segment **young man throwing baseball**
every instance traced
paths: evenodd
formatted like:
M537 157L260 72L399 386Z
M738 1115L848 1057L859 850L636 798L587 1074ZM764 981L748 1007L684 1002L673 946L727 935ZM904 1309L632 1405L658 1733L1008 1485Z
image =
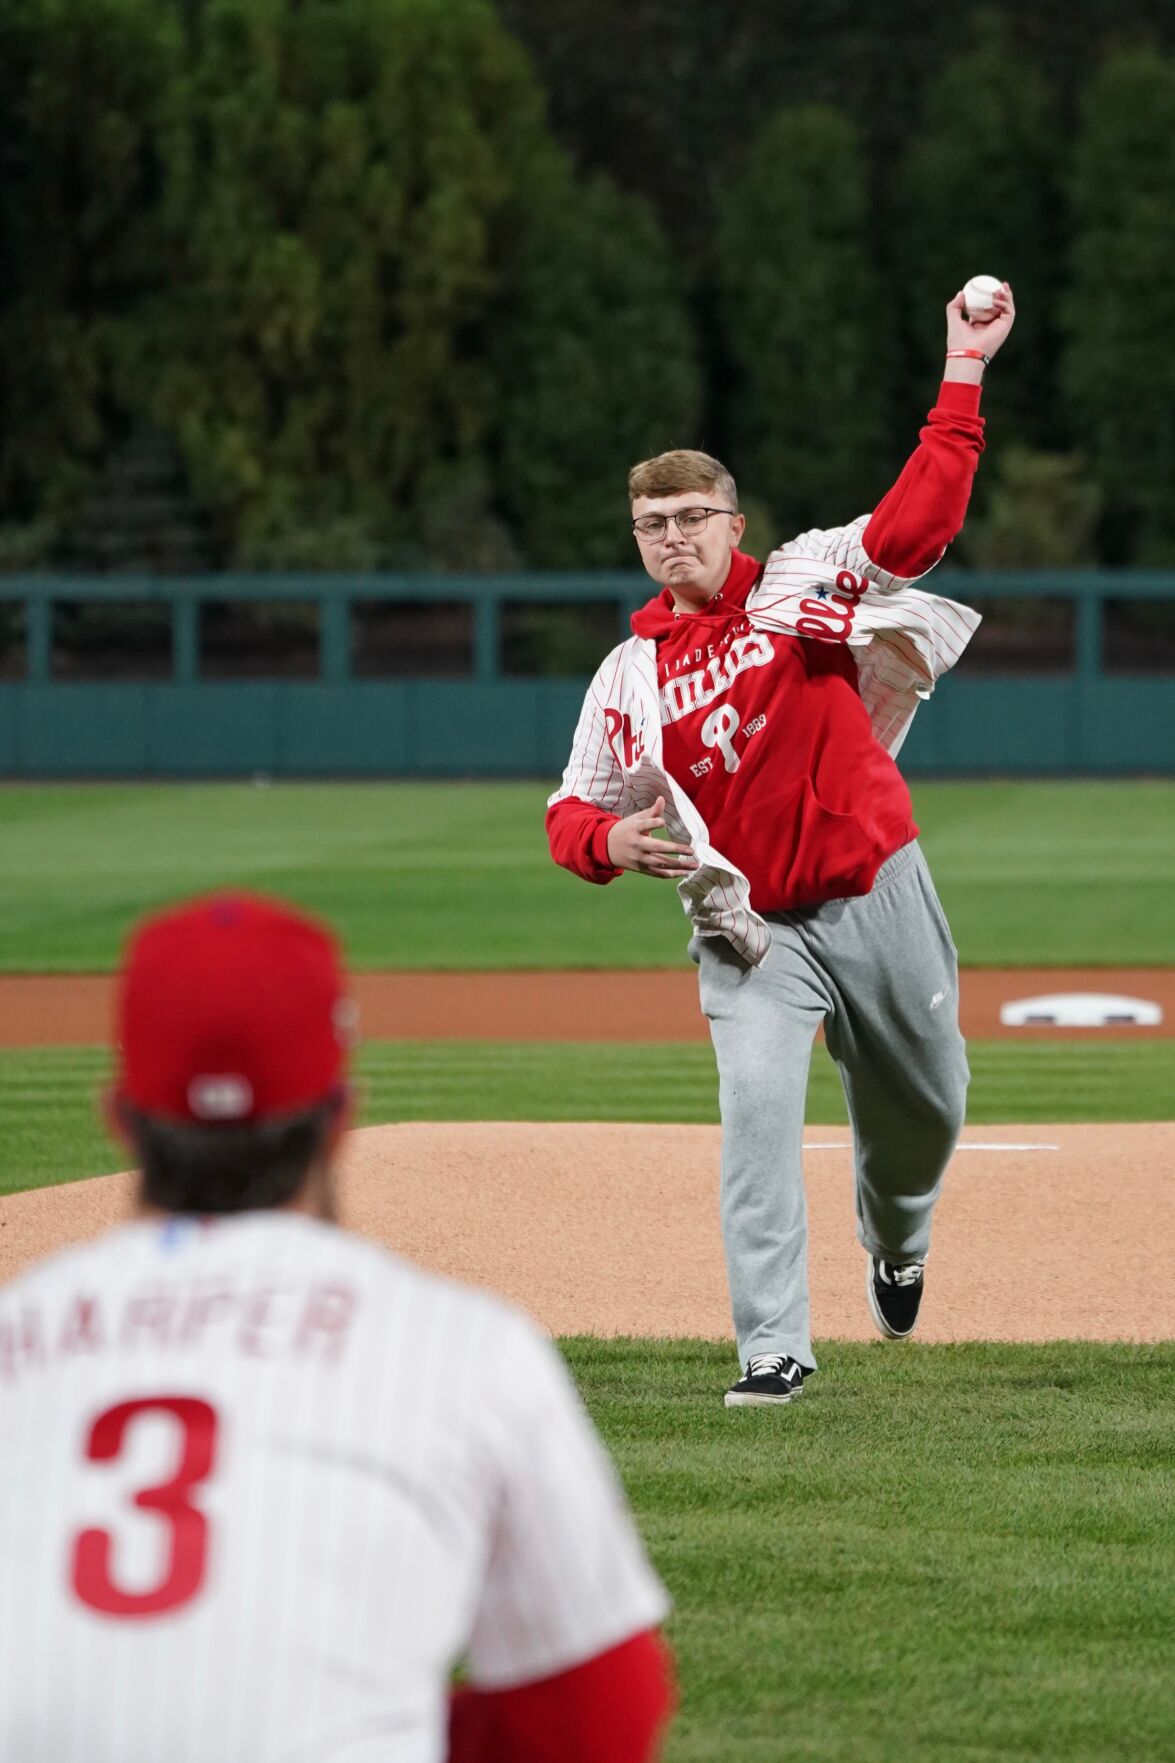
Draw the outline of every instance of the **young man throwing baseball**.
M854 1136L858 1232L867 1256L866 1297L876 1328L889 1339L909 1337L918 1319L934 1202L963 1121L968 1071L958 1022L957 957L919 846L909 793L894 760L916 706L959 656L978 620L973 612L907 585L935 565L962 524L982 443L981 377L1014 323L1012 291L1003 283L984 322L967 317L961 293L948 304L944 381L915 453L872 515L796 537L761 564L738 549L744 526L730 472L702 452L674 451L636 465L629 476L633 531L643 565L660 590L632 619L633 636L608 656L589 687L562 785L548 803L547 825L553 858L590 882L609 883L626 870L675 882L693 930L690 946L716 1053L723 1137L720 1207L741 1374L725 1397L728 1406L791 1402L815 1367L810 1334L801 1133L812 1042L821 1025L842 1079Z
M271 901L220 896L154 918L135 937L120 981L118 1078L111 1109L142 1167L138 1219L34 1269L0 1293L0 1757L10 1763L530 1763L650 1763L669 1702L668 1660L656 1632L666 1609L607 1460L554 1349L523 1317L492 1297L428 1275L336 1227L332 1164L348 1109L344 1053L349 1012L333 942L317 924ZM450 1700L450 1670L464 1658L469 1685Z

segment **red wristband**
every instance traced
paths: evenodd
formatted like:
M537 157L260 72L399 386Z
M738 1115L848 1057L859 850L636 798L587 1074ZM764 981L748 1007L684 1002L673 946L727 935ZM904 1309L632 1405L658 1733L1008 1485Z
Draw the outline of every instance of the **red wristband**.
M967 348L947 349L946 354L946 359L959 358L974 359L982 362L985 366L989 366L991 358L980 350Z

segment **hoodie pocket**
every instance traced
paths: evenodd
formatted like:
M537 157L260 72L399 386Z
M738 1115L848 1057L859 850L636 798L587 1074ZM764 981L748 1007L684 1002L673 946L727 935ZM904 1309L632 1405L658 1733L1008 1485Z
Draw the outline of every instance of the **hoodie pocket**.
M750 884L752 904L760 910L789 910L818 904L829 899L866 894L889 849L854 816L829 810L818 798L807 775L779 795L753 808L747 807L715 829L715 843L742 868Z

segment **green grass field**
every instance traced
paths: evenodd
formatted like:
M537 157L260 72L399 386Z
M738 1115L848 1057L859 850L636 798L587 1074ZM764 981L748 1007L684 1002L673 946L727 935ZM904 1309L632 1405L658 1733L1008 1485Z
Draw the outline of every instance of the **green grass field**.
M87 971L111 969L128 926L141 911L200 888L229 884L277 892L332 919L355 966L459 969L674 966L683 960L686 921L668 885L629 876L606 888L590 887L550 863L543 830L546 784L175 785L11 786L0 789L0 971ZM964 963L976 965L1175 963L1175 782L1150 781L915 783L913 796L923 839Z
M1169 1641L1175 1630L1175 1528L1172 1524L1175 1348L1088 1345L923 1347L829 1343L803 1400L782 1410L725 1411L718 1400L731 1366L727 1350L703 1344L575 1341L566 1344L572 1367L621 1468L655 1560L677 1600L672 1632L683 1684L682 1708L665 1763L1160 1763L1171 1758L1175 1716Z
M360 1125L402 1120L583 1120L717 1122L714 1062L708 1045L695 1043L649 1045L382 1041L361 1048L357 1064ZM968 1047L973 1076L968 1115L972 1123L1149 1120L1170 1120L1175 1104L1175 1041L1151 1040L1136 1043L978 1042ZM124 1168L126 1156L109 1142L100 1125L95 1101L110 1067L105 1050L81 1047L0 1051L0 1194ZM821 1047L816 1047L808 1098L808 1119L823 1124L847 1123L837 1072Z
M1175 1346L820 1344L821 1371L800 1402L780 1411L723 1409L733 1352L720 1343L575 1340L564 1343L577 1382L616 1459L653 1557L672 1592L682 1703L664 1763L1165 1763L1175 1755L1170 1638L1175 1629ZM144 909L204 886L227 883L277 891L331 917L354 965L455 968L678 965L685 924L668 890L630 878L610 889L590 889L550 866L542 833L543 785L0 788L0 971L108 970L128 925ZM973 964L1146 964L1175 962L1175 784L924 784L914 788L923 839L964 959ZM717 1119L713 1059L705 1044L383 1043L359 1050L361 1119ZM1175 1041L973 1043L971 1121L1152 1120L1175 1116ZM124 1159L98 1128L93 1098L109 1070L106 1050L83 1047L0 1052L0 1193L120 1167ZM817 1048L808 1100L811 1121L845 1123L835 1068ZM1091 1265L1090 1281L1129 1279L1129 1267Z

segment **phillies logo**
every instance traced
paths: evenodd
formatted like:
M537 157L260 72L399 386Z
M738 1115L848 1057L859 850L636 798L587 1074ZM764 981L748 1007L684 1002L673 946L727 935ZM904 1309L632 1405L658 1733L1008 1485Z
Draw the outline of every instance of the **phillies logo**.
M831 594L827 588L820 587L814 596L800 599L797 610L809 616L796 619L794 628L797 635L845 641L852 631L856 606L869 588L867 581L847 570L842 570L836 575L835 587Z
M699 710L730 689L740 673L747 669L769 665L775 656L771 637L755 630L732 639L729 647L709 660L704 668L669 680L661 689L663 719L675 722L694 711Z
M635 731L630 717L615 709L605 708L605 718L608 741L617 760L626 771L634 768L644 754L645 746L643 733Z

